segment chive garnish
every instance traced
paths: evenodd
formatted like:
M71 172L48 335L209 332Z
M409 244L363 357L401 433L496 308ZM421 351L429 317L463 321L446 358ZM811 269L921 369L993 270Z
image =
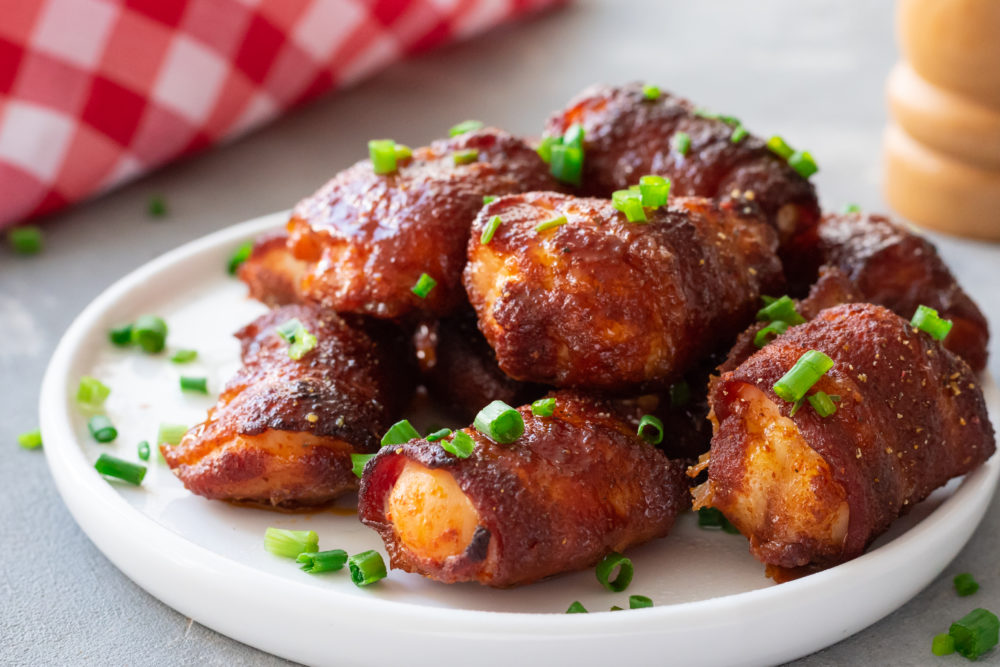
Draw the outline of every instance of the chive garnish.
M456 431L451 440L441 440L440 445L445 451L454 455L459 458L464 459L469 457L475 449L475 441L466 433L462 431Z
M229 275L236 275L239 268L251 255L253 248L253 242L248 241L240 245L233 253L230 257L227 263L227 271Z
M536 225L535 230L538 233L564 225L568 222L566 216L561 216L545 221Z
M419 432L412 426L408 420L404 419L397 422L390 427L381 439L381 446L385 447L390 445L405 444L412 440L421 438Z
M567 609L565 613L569 614L572 613L588 613L588 610L578 601L574 601Z
M631 595L629 598L629 609L649 608L654 606L651 598L640 595Z
M165 423L159 425L157 436L156 444L165 444L173 446L179 444L188 430L187 426L179 424Z
M654 100L658 99L661 93L659 86L645 84L642 89L643 95L647 100Z
M786 401L794 403L803 399L806 393L834 364L833 360L825 354L816 350L808 350L796 362L793 367L776 382L773 387L775 394Z
M102 453L94 464L94 468L102 475L119 479L137 486L141 484L147 471L146 466L134 463L103 453Z
M465 120L451 127L449 131L449 136L452 137L478 130L484 127L484 123L477 120Z
M976 659L997 645L1000 634L1000 620L994 613L982 608L977 608L958 621L950 625L949 634L954 640L956 652L971 660Z
M335 549L319 552L304 552L297 555L296 562L301 564L301 568L304 572L315 574L332 571L336 571L342 569L347 562L348 556L347 552L341 549Z
M422 273L411 290L415 295L422 299L426 298L436 285L438 282L426 273Z
M101 412L106 399L112 390L96 378L91 376L82 376L79 382L75 400L77 406L83 413L94 413Z
M264 545L266 550L273 554L288 558L296 558L303 553L314 553L318 551L318 534L314 531L281 529L273 527L267 527L265 532Z
M911 320L911 326L927 333L933 338L938 341L943 341L947 336L953 326L953 322L939 317L937 310L923 305L919 305Z
M167 206L164 196L156 194L149 197L147 208L148 214L152 217L157 218L165 216L167 212Z
M106 415L94 415L88 422L88 429L91 435L97 442L104 443L108 443L113 441L117 438L118 432L110 420Z
M381 555L376 551L370 550L350 556L348 561L352 582L359 587L368 586L386 577L387 574L385 564Z
M197 377L181 376L179 379L180 390L206 394L208 394L207 383L207 378L203 377Z
M142 315L133 323L131 333L131 342L141 348L145 353L154 354L161 352L165 346L168 329L166 323L162 318L152 315Z
M541 417L549 417L553 415L556 404L556 397L548 397L534 401L531 406L531 410L533 415Z
M144 440L139 442L137 446L137 454L140 459L144 461L148 461L150 454L150 446L148 442Z
M647 414L642 416L637 429L637 434L645 441L650 444L655 445L662 442L664 434L664 429L662 421L658 418L652 415Z
M291 359L298 361L316 347L318 341L315 335L309 332L298 318L293 318L276 327L275 331L280 337L289 344L288 350L288 354Z
M502 401L495 400L481 410L474 419L474 428L484 435L499 443L508 444L517 440L524 433L524 424L523 419L518 411Z
M435 442L439 441L448 436L452 434L452 429L446 428L441 428L425 436L425 439L429 442Z
M803 178L807 178L819 171L818 167L810 153L807 151L797 151L788 158L788 164Z
M677 153L683 156L687 155L690 149L691 141L690 136L684 132L677 132L672 136L671 143L672 149Z
M179 349L171 356L170 361L177 364L181 364L188 363L195 360L198 355L197 351L192 349Z
M382 175L394 173L397 169L397 159L395 149L396 143L390 139L381 139L368 141L369 154L372 164L374 173Z
M977 592L979 588L979 584L975 580L971 574L967 573L963 573L955 576L953 580L953 584L957 594L961 597L969 596Z
M363 476L363 471L368 462L376 455L374 454L362 454L352 453L350 456L352 464L352 471L359 479Z
M479 153L478 149L469 149L467 150L457 151L452 154L454 165L463 165L472 163L477 160Z
M17 441L20 447L27 449L35 449L42 446L42 439L40 429L34 429L34 430L22 433L17 436Z
M41 229L33 225L20 225L12 228L8 230L6 235L8 244L14 253L21 255L32 255L40 253L43 248L43 238Z
M496 231L502 223L500 216L496 215L492 217L484 228L480 238L480 242L485 245L490 243Z
M132 344L132 331L133 325L131 323L113 328L109 331L109 341L113 344L120 347L125 347Z
M634 570L631 560L617 552L611 552L598 563L595 572L598 581L608 590L614 592L622 592L629 586L634 574ZM617 569L618 574L615 579L610 579Z

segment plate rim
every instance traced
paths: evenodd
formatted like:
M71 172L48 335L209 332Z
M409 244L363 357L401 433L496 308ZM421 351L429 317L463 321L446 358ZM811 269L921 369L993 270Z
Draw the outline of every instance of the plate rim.
M836 567L781 585L707 599L658 606L623 616L599 612L586 615L458 609L355 596L310 585L309 581L291 582L224 556L185 538L133 507L92 468L73 430L70 415L71 368L77 355L86 350L85 341L108 311L128 293L145 288L155 276L192 257L253 238L256 234L276 227L288 211L281 211L227 227L186 243L134 269L104 290L77 316L61 338L45 372L40 395L39 412L45 455L61 496L76 521L101 552L138 585L176 609L187 612L188 604L178 604L167 591L151 582L147 568L128 561L127 555L140 555L177 574L199 565L222 579L253 577L254 585L261 590L293 592L327 606L346 605L360 615L373 613L383 622L406 622L410 629L445 627L450 636L484 637L483 622L488 620L490 637L553 639L662 634L665 628L681 620L683 625L717 622L719 616L739 613L819 595L842 579L866 578L916 547L921 555L936 541L939 566L922 566L918 584L880 606L875 616L842 634L810 644L812 650L823 648L879 620L922 590L962 549L983 518L1000 476L1000 457L995 456L964 478L954 492L926 517L892 541ZM292 659L302 659L302 655L276 650L269 642L256 640L219 619L191 613L192 618L240 641ZM143 545L114 545L112 535L99 524L117 521L131 525ZM981 377L991 415L996 412L997 388L991 374ZM800 649L772 654L785 660L803 655Z

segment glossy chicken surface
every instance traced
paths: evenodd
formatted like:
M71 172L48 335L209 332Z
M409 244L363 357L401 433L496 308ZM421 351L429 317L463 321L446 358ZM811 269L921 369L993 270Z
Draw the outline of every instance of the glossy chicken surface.
M497 444L471 427L464 430L476 443L470 458L461 459L445 451L440 444L417 439L405 445L385 447L366 467L359 496L359 517L382 536L394 567L448 583L474 581L497 588L525 584L555 574L590 567L612 550L620 551L668 533L677 514L688 506L687 485L680 462L671 460L636 435L636 426L607 403L570 392L555 392L556 408L552 417L535 417L528 406L519 409L525 424L524 434L511 444Z
M640 83L621 86L595 85L583 91L549 119L545 133L559 137L575 123L584 127L584 167L582 192L587 195L609 197L613 191L634 186L642 175L655 174L671 178L674 195L753 200L759 204L770 222L779 231L782 242L816 224L820 214L813 186L766 146L766 142L750 133L738 142L733 141L735 124L702 112L687 100L663 91L656 100L647 99ZM677 132L688 134L690 146L686 153L679 152L673 143Z
M807 275L822 265L836 267L846 275L862 300L884 306L906 319L910 319L920 304L936 309L941 317L952 321L954 325L945 343L946 347L965 359L974 370L981 371L986 365L989 336L988 324L981 311L959 284L930 241L903 225L881 215L856 213L825 215L816 230L796 240L797 262L789 267L794 274Z
M431 146L413 150L412 157L400 160L396 173L376 174L367 159L341 172L314 194L297 205L288 224L290 238L287 246L295 259L308 265L299 287L302 297L336 311L363 314L381 318L401 318L416 313L444 316L458 308L464 301L461 279L470 224L484 203L482 197L558 187L538 155L525 142L498 130L485 129L434 142ZM424 299L411 291L424 273L438 283ZM457 152L473 151L471 161L459 164L455 157Z
M272 307L300 302L302 298L300 291L300 285L308 267L305 263L295 259L288 250L288 234L283 231L262 235L254 244L251 254L238 270L238 276L248 287L250 297Z
M532 193L501 198L484 208L474 223L464 281L482 331L495 351L500 368L516 379L566 387L636 393L639 386L663 387L696 365L703 356L738 333L754 318L761 294L779 291L783 284L775 234L752 207L697 198L676 198L668 208L650 210L647 224L631 223L606 200L578 198L551 193ZM503 221L487 245L480 242L480 230L496 215ZM564 216L567 223L542 231L535 229L540 223Z
M951 478L976 468L994 452L995 444L981 389L968 365L930 337L884 307L852 303L823 310L810 322L793 328L718 380L709 395L716 427L710 454L700 467L708 466L708 482L695 490L695 505L716 507L750 539L750 550L778 578L789 571L827 567L857 556L901 514ZM831 356L835 365L810 389L840 397L835 414L822 418L807 402L792 416L793 405L774 394L773 385L811 348Z
M160 445L166 462L189 490L204 497L288 509L325 504L358 487L357 477L353 474L350 454L376 451L382 433L397 417L413 388L406 360L336 316L312 306L283 306L261 317L235 334L241 343L243 366L225 387L205 422L192 428L177 446ZM289 357L289 345L274 329L295 317L317 338L316 347L297 361Z

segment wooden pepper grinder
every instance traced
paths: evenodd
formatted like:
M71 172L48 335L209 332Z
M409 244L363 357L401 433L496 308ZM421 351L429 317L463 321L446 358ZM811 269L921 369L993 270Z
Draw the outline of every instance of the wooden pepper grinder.
M888 100L891 119L884 138L885 169L884 184L886 199L900 214L919 224L945 232L984 239L1000 240L1000 0L897 0L897 30L904 61L896 65L888 80Z

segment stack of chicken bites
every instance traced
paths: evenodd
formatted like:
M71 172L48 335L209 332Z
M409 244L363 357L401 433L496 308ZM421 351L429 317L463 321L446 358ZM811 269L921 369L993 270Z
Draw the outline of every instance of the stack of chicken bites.
M357 490L359 519L382 537L394 567L447 583L470 581L505 588L593 566L608 555L666 535L685 509L715 508L748 539L750 551L778 582L855 558L896 519L936 488L984 463L995 451L994 435L977 375L986 366L988 323L928 241L881 215L822 214L809 176L818 169L811 156L777 137L757 138L735 118L710 112L650 85L589 87L549 120L541 142L531 142L469 121L453 128L451 137L413 150L388 140L370 142L371 157L345 170L295 208L286 230L261 237L239 273L253 296L273 309L240 331L243 367L225 388L215 409L175 447L160 446L169 465L191 492L210 498L283 509L321 506ZM434 404L454 417L456 429L392 438L420 384Z

